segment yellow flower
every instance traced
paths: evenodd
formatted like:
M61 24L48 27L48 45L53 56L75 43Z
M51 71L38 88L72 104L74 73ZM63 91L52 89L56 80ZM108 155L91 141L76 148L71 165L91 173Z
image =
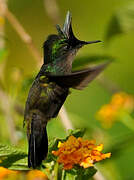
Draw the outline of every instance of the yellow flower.
M7 177L9 176L12 177L10 176L15 176L19 173L17 171L13 171L3 167L0 167L0 180L2 180L2 179Z
M134 109L134 97L131 95L129 95L123 92L119 92L121 93L117 93L113 95L110 103L105 105L101 107L101 109L97 112L96 117L98 120L102 121L102 122L105 128L106 127L111 127L114 121L115 122L118 118L119 116L122 111L127 111L125 112L131 113Z
M60 148L62 144L61 141L59 141L58 146L58 148Z
M58 156L58 162L63 164L65 170L70 169L74 167L74 165L79 165L83 167L83 168L87 168L93 166L94 163L110 157L111 155L111 153L104 154L100 152L103 150L103 144L101 144L97 146L95 145L95 141L93 140L83 140L83 139L79 137L80 138L73 137L75 136L70 136L66 142L62 143L57 151L52 151L52 153L56 156Z
M42 172L43 171L36 170L32 170L28 172L27 175L27 180L38 180L36 179L41 180L48 180L48 179L47 175Z
M93 149L99 151L101 152L103 149L104 145L102 144L99 145L95 148Z

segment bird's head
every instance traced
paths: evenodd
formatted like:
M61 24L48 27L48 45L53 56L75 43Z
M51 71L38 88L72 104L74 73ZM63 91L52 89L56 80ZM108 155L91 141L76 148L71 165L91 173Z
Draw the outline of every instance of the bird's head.
M58 33L58 35L52 34L54 35L49 35L46 41L45 41L43 46L44 50L44 63L46 64L63 59L70 55L70 54L74 55L77 51L79 49L85 45L101 42L100 40L92 41L82 41L76 38L73 32L72 27L72 18L70 12L68 12L66 16L65 22L62 29L59 25L56 26Z

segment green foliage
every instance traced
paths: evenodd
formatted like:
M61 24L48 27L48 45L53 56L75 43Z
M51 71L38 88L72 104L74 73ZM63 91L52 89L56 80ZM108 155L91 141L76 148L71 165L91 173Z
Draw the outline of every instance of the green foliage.
M75 167L74 169L66 171L65 172L62 178L64 179L62 180L87 180L91 178L92 176L93 178L93 175L98 171L93 167L92 167L85 169L81 167Z
M45 161L45 162L49 162L53 161L51 160L56 161L56 158L52 153L53 150L57 150L58 148L57 149L59 141L63 142L65 140L58 139L56 138L54 139L49 142L49 146L47 158Z
M0 166L2 166L6 168L17 170L24 170L28 169L27 166L27 154L18 148L6 145L0 144Z
M79 137L83 137L85 133L85 129L83 128L84 129L79 129L73 130L69 129L71 130L68 130L68 134L69 134L66 139L70 136L72 135L73 136L77 138Z

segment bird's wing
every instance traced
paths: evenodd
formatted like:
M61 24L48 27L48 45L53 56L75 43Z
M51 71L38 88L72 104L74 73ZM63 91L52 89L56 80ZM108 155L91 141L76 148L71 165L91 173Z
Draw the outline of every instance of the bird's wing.
M92 80L96 78L96 76L100 74L107 66L110 63L105 63L98 65L94 67L85 69L84 70L76 71L73 72L69 74L61 75L56 75L48 74L48 76L50 80L51 81L52 81L56 82L59 86L64 87L72 88L76 89L81 90L87 86Z

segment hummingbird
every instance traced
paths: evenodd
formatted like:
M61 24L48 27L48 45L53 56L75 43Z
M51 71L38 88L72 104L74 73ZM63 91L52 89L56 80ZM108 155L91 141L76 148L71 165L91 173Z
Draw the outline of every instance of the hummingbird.
M92 41L82 41L76 38L73 32L72 27L72 17L69 11L66 16L65 22L62 28L58 25L56 26L58 33L56 34L49 35L47 39L43 44L44 56L44 62L31 87L28 95L25 107L24 118L24 125L26 121L27 127L28 151L28 167L36 168L41 165L42 161L46 159L48 151L48 140L46 127L49 120L53 118L58 117L57 116L69 93L70 88L81 90L87 86L97 75L105 69L108 63L104 63L96 66L77 71L72 72L72 64L75 56L78 50L84 46L89 44L96 43L100 42L100 40Z

